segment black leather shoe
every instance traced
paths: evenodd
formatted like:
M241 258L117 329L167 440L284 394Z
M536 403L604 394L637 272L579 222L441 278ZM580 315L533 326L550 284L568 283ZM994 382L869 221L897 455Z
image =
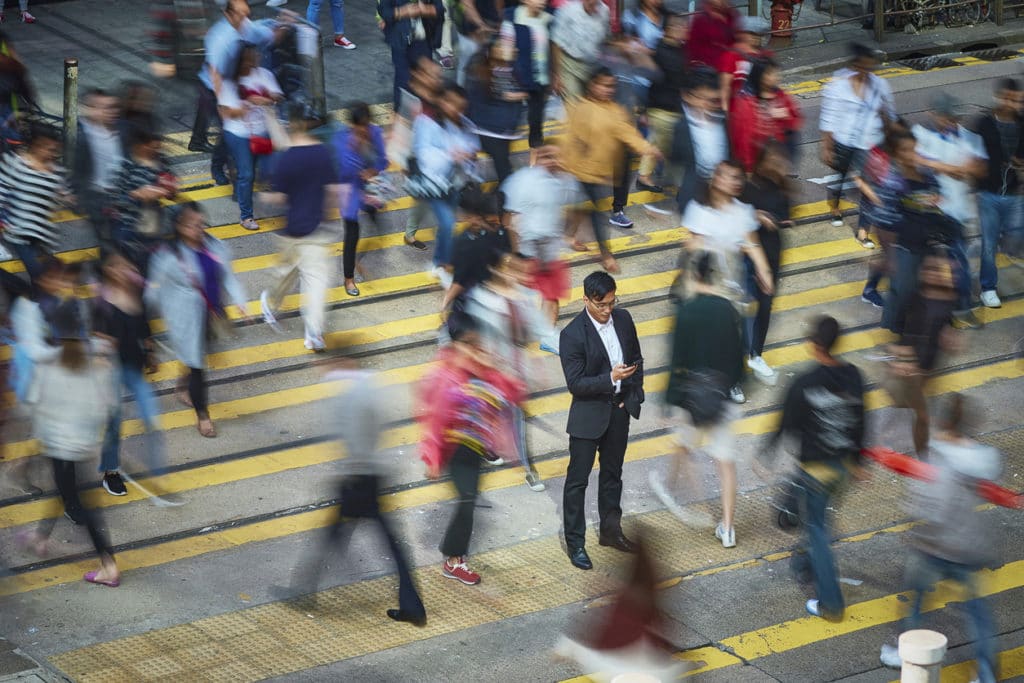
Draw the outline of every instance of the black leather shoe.
M209 142L200 142L190 142L188 145L188 150L193 152L208 153L212 153L214 148Z
M593 565L587 553L583 547L572 549L568 553L571 564L576 567L583 570L589 570L593 568Z
M418 627L422 627L426 625L427 619L425 614L413 614L405 612L399 609L386 609L386 615L390 618L396 621L409 623Z
M599 536L599 544L602 546L609 546L626 553L635 553L637 550L637 545L625 537L620 530L619 532L606 535Z
M636 181L636 186L638 190L650 192L652 193L663 194L665 191L663 187L658 185L651 185L643 182L638 178Z

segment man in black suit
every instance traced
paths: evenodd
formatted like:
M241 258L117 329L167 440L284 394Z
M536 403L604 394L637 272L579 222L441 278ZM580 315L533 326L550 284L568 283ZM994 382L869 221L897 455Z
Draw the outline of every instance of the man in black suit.
M585 550L585 493L596 453L600 453L598 503L600 522L600 543L630 553L636 548L623 534L621 527L622 468L628 437L630 416L638 418L644 397L642 357L635 326L629 312L616 308L616 282L607 272L598 271L587 276L583 284L585 309L562 330L560 337L560 357L568 388L572 396L567 427L570 457L563 496L564 531L567 549L572 564L581 569L592 569L592 564Z
M689 75L687 88L683 93L683 112L674 129L671 156L671 161L681 168L682 173L677 193L677 202L680 213L685 213L686 206L690 200L699 195L702 187L706 186L719 163L729 158L730 150L726 124L720 109L721 99L718 74L712 70L702 67L696 69Z

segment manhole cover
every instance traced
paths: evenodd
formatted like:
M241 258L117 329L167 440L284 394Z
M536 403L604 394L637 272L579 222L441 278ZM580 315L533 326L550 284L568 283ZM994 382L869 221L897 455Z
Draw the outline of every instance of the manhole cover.
M986 50L974 51L965 53L974 58L985 61L999 61L1013 59L1017 58L1021 56L1021 52L1003 49L990 49Z
M900 60L898 63L909 68L920 71L927 71L933 69L955 67L959 64L948 57L940 56L927 57L912 59Z

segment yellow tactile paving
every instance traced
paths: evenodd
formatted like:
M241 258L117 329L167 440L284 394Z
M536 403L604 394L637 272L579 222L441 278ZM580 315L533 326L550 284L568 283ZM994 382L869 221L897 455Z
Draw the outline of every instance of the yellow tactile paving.
M568 563L557 538L547 537L472 556L473 567L485 578L479 586L468 587L442 577L435 566L424 567L414 572L429 614L427 627L419 630L387 621L383 612L396 603L397 578L388 576L338 587L282 603L272 603L80 649L52 657L52 663L80 681L102 673L111 652L131 652L137 657L131 667L139 676L172 675L197 681L218 680L224 670L234 671L237 681L253 681L380 651L439 635L599 597L615 589L624 555L593 543L588 544L596 569L580 573ZM685 527L664 510L628 518L626 528L644 527L659 574L664 580L705 572L710 568L736 570L765 561L766 555L780 560L796 538L765 522L772 517L765 498L774 491L765 488L739 497L737 513L737 549L724 549L707 532ZM835 627L800 619L729 638L726 644L742 658L753 659L897 619L898 595L851 605L849 620ZM891 527L903 514L891 501L900 499L903 481L878 469L870 485L856 486L845 495L836 517L840 535L858 529ZM1007 479L1024 472L1024 449L1019 448L1024 432L998 435L992 440L1001 447L1007 447ZM1024 563L1018 562L988 574L987 591L1003 592L1024 583ZM679 655L684 659L703 662L705 671L741 663L734 655L720 656L704 648Z

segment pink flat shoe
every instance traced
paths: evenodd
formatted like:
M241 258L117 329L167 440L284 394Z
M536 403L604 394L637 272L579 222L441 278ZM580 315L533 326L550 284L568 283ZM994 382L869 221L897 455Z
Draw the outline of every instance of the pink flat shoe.
M114 588L118 587L120 583L119 579L111 581L99 580L97 577L98 571L89 571L82 578L87 582Z

